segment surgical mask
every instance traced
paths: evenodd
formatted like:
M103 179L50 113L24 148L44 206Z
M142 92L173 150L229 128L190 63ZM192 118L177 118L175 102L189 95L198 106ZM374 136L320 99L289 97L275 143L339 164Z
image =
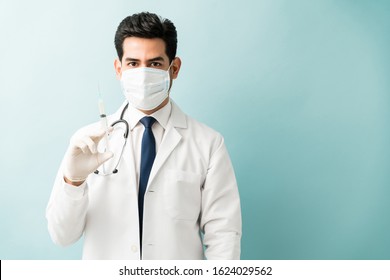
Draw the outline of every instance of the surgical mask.
M141 68L129 69L122 72L121 83L124 94L129 103L134 107L141 110L152 110L161 104L168 96L170 81L169 71L170 67L166 70L157 69L145 67L139 67Z

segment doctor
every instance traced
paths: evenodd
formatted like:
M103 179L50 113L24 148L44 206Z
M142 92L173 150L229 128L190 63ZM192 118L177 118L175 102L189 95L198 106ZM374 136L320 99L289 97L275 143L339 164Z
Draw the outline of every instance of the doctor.
M126 100L116 113L107 118L110 124L122 118L129 126L122 122L110 129L109 142L110 151L102 152L104 141L100 141L104 135L99 123L92 124L77 131L73 136L58 173L46 211L49 233L56 244L66 246L78 241L84 234L83 259L240 259L241 215L239 195L233 168L222 136L210 128L187 116L169 97L172 81L178 77L182 60L176 56L177 40L176 28L170 20L145 12L126 17L119 25L115 35L115 45L118 56L114 63L116 74L121 83ZM124 135L127 131L129 135L126 143Z

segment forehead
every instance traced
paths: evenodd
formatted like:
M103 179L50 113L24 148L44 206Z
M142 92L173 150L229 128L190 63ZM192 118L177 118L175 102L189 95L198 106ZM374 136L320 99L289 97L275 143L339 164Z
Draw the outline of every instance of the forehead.
M129 58L129 57L138 59L143 60L143 59L147 60L147 59L160 56L167 59L168 57L166 54L165 42L159 38L153 38L153 39L134 37L129 37L124 40L123 45L123 59Z

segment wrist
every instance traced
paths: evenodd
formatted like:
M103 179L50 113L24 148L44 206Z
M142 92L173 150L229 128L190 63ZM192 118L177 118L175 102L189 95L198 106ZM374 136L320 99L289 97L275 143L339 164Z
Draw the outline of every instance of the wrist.
M81 185L85 182L85 180L79 181L73 181L69 179L65 176L63 176L63 178L66 183L71 185L77 187Z

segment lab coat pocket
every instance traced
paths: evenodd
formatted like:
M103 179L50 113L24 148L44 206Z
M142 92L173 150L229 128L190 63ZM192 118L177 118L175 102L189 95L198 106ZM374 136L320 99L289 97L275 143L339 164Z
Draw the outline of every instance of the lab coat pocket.
M167 170L165 174L164 195L164 207L169 216L175 219L182 220L193 220L198 218L201 207L200 175L192 172L177 170Z

